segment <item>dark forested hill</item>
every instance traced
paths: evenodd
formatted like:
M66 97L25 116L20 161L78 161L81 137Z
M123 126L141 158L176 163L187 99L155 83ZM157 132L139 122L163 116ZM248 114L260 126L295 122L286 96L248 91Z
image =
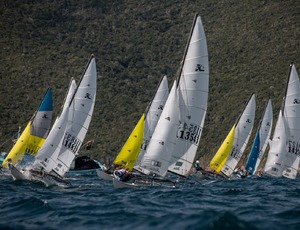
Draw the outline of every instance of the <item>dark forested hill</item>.
M148 1L144 0L97 0L85 1L67 0L27 1L0 1L0 45L1 49L0 76L0 151L10 151L19 126L24 127L39 104L47 88L52 86L54 97L54 114L58 114L61 105L71 77L79 79L92 52L97 60L98 84L97 100L91 125L86 140L95 140L90 150L82 149L81 153L90 155L102 161L109 157L113 158L119 151L152 97L161 76L167 74L170 84L175 77L181 61L195 13L202 17L207 37L210 62L210 87L208 111L197 157L207 164L220 145L238 116L252 92L257 92L256 128L268 98L272 98L275 121L280 107L290 63L294 62L299 73L300 69L300 2L295 0L225 0Z

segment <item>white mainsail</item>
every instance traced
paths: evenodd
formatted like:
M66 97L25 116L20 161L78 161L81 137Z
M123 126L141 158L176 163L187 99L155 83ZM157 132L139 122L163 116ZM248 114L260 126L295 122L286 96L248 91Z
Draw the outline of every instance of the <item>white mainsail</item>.
M197 150L202 132L207 108L209 85L209 66L207 44L204 28L200 16L196 15L187 47L183 60L178 82L179 112L179 124L176 137L177 141L176 148L172 154L171 163L169 167L169 171L182 176L186 176L189 172L192 166Z
M143 168L141 166L140 168L141 161L144 155L149 144L156 126L163 110L169 94L169 90L167 78L166 76L163 76L157 89L153 99L150 103L146 114L143 142L141 148L136 165L137 166L133 167L139 171L143 172Z
M259 166L269 142L272 128L273 126L273 111L272 106L271 99L269 99L265 111L259 132L260 140L261 145L259 146L261 147L259 153L254 171L253 175L257 170Z
M268 174L275 177L280 177L282 176L284 161L284 156L285 155L281 154L286 152L286 130L284 118L282 111L280 110L276 124L273 136L273 139L269 142L270 146L270 151L269 149L268 157L266 162L264 171Z
M177 90L176 86L177 84L175 80L170 93L166 102L165 106L159 119L148 147L141 162L141 167L146 169L147 173L153 173L159 175L163 177L167 174L168 168L170 164L170 160L176 144L176 132L178 125L178 111Z
M273 124L273 111L272 106L271 99L269 99L267 104L263 118L261 122L260 128L259 131L260 146L259 153L256 163L253 173L254 175L257 170L260 163L264 155L266 149L268 145Z
M59 154L61 145L63 138L64 133L66 128L68 115L69 113L68 107L70 103L74 93L76 89L76 83L73 78L70 82L69 86L60 115L56 119L44 144L36 156L33 165L34 168L38 168L42 167L45 172L49 173L55 167L57 158Z
M291 179L295 179L297 175L297 171L299 166L300 142L300 84L298 75L295 66L291 64L286 87L285 96L283 100L282 108L278 118L277 124L275 128L273 139L270 146L270 150L268 156L265 167L265 172L272 176L278 177L283 176Z
M253 127L255 115L256 105L255 98L255 94L252 94L252 95L245 108L236 126L235 133L235 139L232 148L232 150L224 166L221 171L227 176L230 177L239 161L243 154L250 137Z
M47 153L45 154L38 154L36 158L35 165L40 164L46 172L53 172L61 177L63 177L69 170L71 164L80 147L81 146L87 132L91 119L94 107L96 94L96 65L95 58L92 56L82 77L80 80L68 106L65 107L59 119L56 131L57 135L50 136L54 139L49 141L51 146L56 146L54 151L52 151L53 155L49 158ZM45 149L46 153L49 150Z
M284 159L284 167L283 176L292 179L296 178L299 165L300 143L300 87L299 78L295 66L291 65L290 69L288 86L287 87L286 94L284 102L284 108L283 112L286 123L287 146Z

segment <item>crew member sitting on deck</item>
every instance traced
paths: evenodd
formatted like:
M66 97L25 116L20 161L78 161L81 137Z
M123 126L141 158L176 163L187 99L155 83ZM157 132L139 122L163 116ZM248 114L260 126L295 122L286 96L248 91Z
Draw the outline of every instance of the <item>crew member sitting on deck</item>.
M118 166L116 170L114 172L114 174L113 172L115 178L120 181L125 182L131 179L132 177L133 179L133 176L131 172L127 169L121 168L121 166Z

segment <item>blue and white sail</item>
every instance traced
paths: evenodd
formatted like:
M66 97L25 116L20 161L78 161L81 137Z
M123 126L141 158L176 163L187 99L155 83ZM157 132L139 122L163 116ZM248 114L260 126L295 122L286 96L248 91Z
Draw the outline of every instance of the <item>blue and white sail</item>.
M261 121L257 132L256 133L254 141L245 168L250 174L255 174L260 163L262 159L267 146L269 141L273 123L273 117L272 104L270 99L269 99L267 104Z

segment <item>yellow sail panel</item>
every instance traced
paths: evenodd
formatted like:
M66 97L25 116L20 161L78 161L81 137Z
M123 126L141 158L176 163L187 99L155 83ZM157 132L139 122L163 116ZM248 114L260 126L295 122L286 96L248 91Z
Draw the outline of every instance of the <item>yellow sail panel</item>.
M125 168L132 170L133 166L134 166L140 152L141 145L143 140L144 131L144 127L145 115L143 114L129 137L119 153L114 162L115 165L121 165Z
M30 133L32 122L30 121L21 135L5 159L2 164L3 167L7 167L7 159L11 159L13 164L15 164L22 160L23 157L25 153L35 156L38 151L41 147L45 140L46 139L35 136L31 135L31 131Z
M232 146L234 141L235 125L234 125L224 141L217 152L213 158L210 163L210 167L214 169L217 173L219 173L225 164L228 157L232 149Z

